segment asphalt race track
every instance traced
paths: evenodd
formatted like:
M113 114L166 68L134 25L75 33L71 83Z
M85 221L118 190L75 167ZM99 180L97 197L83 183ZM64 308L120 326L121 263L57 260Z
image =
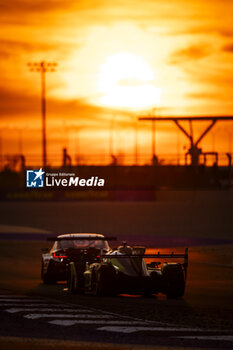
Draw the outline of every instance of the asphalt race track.
M27 348L35 348L35 344L44 349L58 347L62 344L63 349L69 348L114 349L123 348L127 349L162 348L182 349L184 348L233 349L233 305L232 301L233 289L233 244L222 244L195 246L190 246L190 260L186 293L184 299L168 300L163 294L146 299L140 296L94 297L90 295L68 295L65 283L53 285L43 285L40 280L40 250L48 244L43 241L17 240L14 235L14 239L2 239L0 247L0 316L1 320L0 331L0 349ZM55 231L55 217L51 218L51 222L40 226L34 222L39 218L27 217L27 213L23 214L25 207L21 202L20 215L16 212L16 218L12 217L12 207L8 218L6 213L2 219L2 230L15 234L26 231L28 226L36 230L32 233L39 232ZM225 222L225 234L218 238L231 239ZM184 247L175 247L175 251L182 252ZM169 252L171 247L167 247L160 250ZM208 239L208 231L204 236Z

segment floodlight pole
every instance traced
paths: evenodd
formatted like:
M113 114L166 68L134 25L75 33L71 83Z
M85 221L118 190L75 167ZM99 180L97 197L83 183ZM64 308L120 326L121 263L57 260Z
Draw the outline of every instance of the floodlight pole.
M155 121L153 118L152 123L152 163L155 158L156 156L156 147L155 134L156 130L155 129Z
M43 167L45 168L47 164L47 148L46 129L46 99L45 74L46 70L45 72L44 62L41 62L41 105L42 111L41 109L42 115L42 141L43 159Z
M3 163L3 151L2 153L3 147L2 134L2 130L0 130L0 170Z
M138 165L138 129L137 120L135 123L135 142L134 149L135 161L135 165Z
M156 147L156 133L155 118L153 118L152 121L152 165L153 165L157 164ZM156 108L153 108L152 111L152 112L155 117L156 113Z
M46 168L47 164L47 147L46 126L46 86L45 73L48 72L54 72L57 65L58 64L54 62L50 62L40 61L42 62L28 63L29 68L30 66L30 71L36 71L41 73L41 103L42 123L42 160L43 168Z

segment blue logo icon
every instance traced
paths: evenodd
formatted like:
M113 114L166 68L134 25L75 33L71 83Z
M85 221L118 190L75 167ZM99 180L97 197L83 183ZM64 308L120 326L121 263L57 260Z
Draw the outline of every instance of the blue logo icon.
M27 170L26 179L26 187L31 187L35 188L44 187L44 172L41 167L39 170Z

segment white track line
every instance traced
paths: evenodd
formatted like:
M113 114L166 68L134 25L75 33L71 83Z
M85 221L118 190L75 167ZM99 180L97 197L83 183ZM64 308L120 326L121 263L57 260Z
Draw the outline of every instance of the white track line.
M183 336L175 337L173 338L188 339L193 339L203 340L226 341L233 341L233 335L222 335L202 336L194 335L196 336Z
M94 314L89 315L85 314L80 314L76 315L74 310L73 314L60 314L62 313L54 314L30 314L24 315L24 318L30 319L49 318L65 318L90 319L108 319L109 321L109 316L107 315L98 315L98 316Z
M2 295L1 293L0 298L0 299L3 298L25 298L28 296L22 295L23 296L19 295Z
M118 314L111 312L98 309L92 307L88 307L88 310L90 310L97 315L101 313L104 314L109 315L109 317L112 317L127 321L128 320L135 321L135 324L144 324L142 325L149 324L156 325L156 324L160 326L169 327L169 326L173 327L175 326L174 324L157 321L145 320L139 318L123 315ZM84 306L76 304L72 304L74 308L75 307L78 307L83 308Z
M117 327L106 326L98 328L97 329L97 330L102 331L116 332L123 333L130 333L142 331L156 331L171 332L169 331L176 332L222 332L222 330L212 330L197 328L189 328L179 327L181 328L175 327L151 327L145 326L125 327ZM195 335L194 338L196 337Z
M46 303L41 304L35 303L0 303L0 307L2 308L4 307L21 308L25 308L26 311L28 307L29 308L34 308L40 310L42 310L46 308L53 308L63 310L69 309L74 310L80 310L83 312L94 312L91 310L87 309L83 306L79 306L81 307L78 309L74 308L77 306L73 306L68 304L61 304L55 303L57 304L49 303L50 304Z
M134 326L136 327L116 327L107 326L103 327L97 328L97 330L102 331L114 332L123 333L132 333L142 331L168 331L166 332L173 331L189 331L187 332L194 331L202 331L199 329L182 328L168 327L146 327L144 326L140 327Z
M75 313L92 313L92 311L86 310L74 310L73 308L67 307L66 309L66 307L44 308L29 308L25 307L23 308L15 308L5 309L4 311L8 312L9 313L26 312L43 311L52 312L63 311Z
M31 295L24 295L8 294L0 294L0 299L3 298L22 298L20 299L25 298L32 298L33 296ZM41 297L35 296L35 298L39 299L43 298Z
M12 306L13 307L17 306L20 307L39 307L37 306L46 307L50 307L54 305L56 307L60 306L59 305L59 304L44 303L42 304L43 303L38 304L37 302L35 303L29 303L29 304L24 302L20 303L11 303L5 302L7 303L1 303L0 301L0 307ZM67 307L72 308L74 307L67 305L69 306L64 306Z
M58 319L50 321L48 323L61 326L65 326L93 324L106 324L106 318L108 324L118 326L106 326L97 328L97 330L102 331L125 333L132 333L141 331L178 332L222 332L222 330L213 330L194 328L177 328L172 324L155 321L151 321L134 318L130 318L127 316L118 315L114 313L108 312L93 308L84 309L82 305L74 305L80 307L80 309L76 309L71 305L60 305L54 304L54 309L50 303L44 303L44 299L27 298L27 296L9 295L0 295L0 307L13 306L17 306L14 308L6 309L5 311L10 313L25 312L40 311L53 312L66 311L66 314L58 314L60 313L52 314L30 314L24 315L25 318L30 319L61 317L62 319ZM178 336L173 338L221 341L233 341L233 335L221 335L201 336L197 335L193 336ZM153 327L145 326L153 323L165 326L167 327ZM98 311L102 313L102 315L90 314ZM75 319L79 320L65 320L64 318ZM73 314L67 314L72 310ZM116 318L120 318L120 320L116 320Z
M73 308L71 307L75 308L79 307L82 312L89 313L93 312L93 313L97 314L108 315L108 319L113 318L118 319L125 320L126 324L128 324L128 322L134 322L133 324L143 325L147 324L151 324L155 325L155 324L163 326L174 326L173 324L165 323L157 321L153 321L145 320L117 314L110 312L105 311L98 309L89 307L88 310L84 309L84 305L69 305L68 303L68 307ZM47 306L51 309L51 304L42 304L42 302L46 301L43 299L24 299L27 297L20 297L20 299L18 299L11 297L13 298L0 298L0 305L1 306L16 306L17 310L18 309L21 308L26 305L30 306L37 306L38 308L41 306ZM9 303L9 301L13 303L8 305L4 304L8 301ZM13 302L17 301L14 305ZM6 302L4 303L1 303L2 301ZM31 304L27 304L28 301ZM36 305L34 305L33 301L34 303L35 301ZM42 309L38 310L42 312ZM38 304L39 301L41 304ZM18 305L20 307L18 308L17 307ZM27 312L27 310L24 311Z
M16 303L27 302L25 303L30 302L41 303L45 301L42 299L29 299L23 298L17 299L19 298L15 299L17 298L3 298L1 299L0 297L0 302L12 302Z
M110 320L109 317L107 321L96 320L90 321L92 320L79 320L75 321L69 320L57 320L49 321L48 323L61 326L69 326L76 325L96 324L100 325L101 324L106 324L106 321L108 324L129 325L139 324L139 322L132 321L128 321L112 320ZM95 318L99 318L99 315L98 317Z

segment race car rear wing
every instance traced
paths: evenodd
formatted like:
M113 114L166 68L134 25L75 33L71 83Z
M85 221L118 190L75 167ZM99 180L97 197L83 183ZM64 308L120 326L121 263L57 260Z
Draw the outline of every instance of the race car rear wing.
M60 237L56 236L54 237L47 237L47 241L51 241L70 240L92 240L90 241L96 240L111 241L115 241L118 239L115 237L97 237L99 236L95 237L77 237L73 236L67 237Z
M174 252L173 252L170 254L160 254L160 252L159 252L156 254L121 254L123 255L115 254L110 255L108 254L101 254L101 259L105 258L110 259L114 259L118 258L122 259L127 258L138 258L149 259L153 258L166 259L184 259L184 262L180 265L182 265L184 269L185 279L187 278L188 258L188 248L185 248L185 253L183 254L174 254Z
M135 257L152 258L162 258L160 259L167 258L182 258L186 260L187 260L187 264L188 262L188 248L185 248L185 253L183 254L174 254L174 252L173 252L170 254L160 254L160 252L159 252L156 254L127 254L117 255L117 258L122 258ZM116 258L116 255L112 254L113 255L104 254L100 256L103 258Z

